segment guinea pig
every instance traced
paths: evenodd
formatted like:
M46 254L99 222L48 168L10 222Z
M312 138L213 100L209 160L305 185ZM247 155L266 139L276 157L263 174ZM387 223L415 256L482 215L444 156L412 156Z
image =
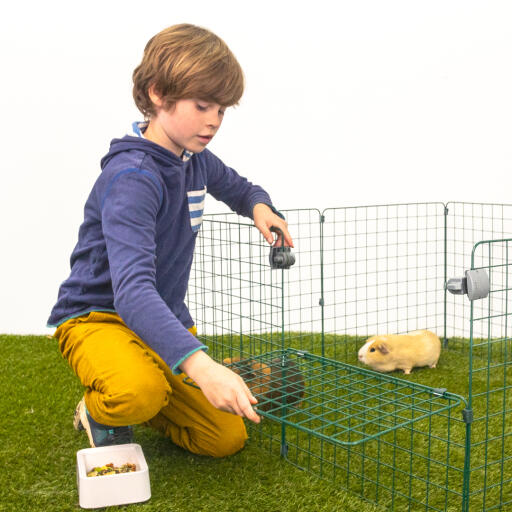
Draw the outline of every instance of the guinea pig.
M405 374L410 374L413 367L419 367L428 366L435 369L440 356L441 346L439 337L429 330L419 330L400 335L379 335L370 337L358 352L359 361L369 366L374 370L382 372L390 372L396 370L403 370Z
M253 394L257 397L259 402L256 407L261 410L266 411L272 408L279 407L284 402L288 405L293 404L298 407L304 396L304 379L297 364L291 360L287 360L285 367L281 366L281 358L272 359L268 364L252 359L240 360L239 357L223 359L223 363L236 373L242 377ZM284 382L286 382L286 386L283 388Z

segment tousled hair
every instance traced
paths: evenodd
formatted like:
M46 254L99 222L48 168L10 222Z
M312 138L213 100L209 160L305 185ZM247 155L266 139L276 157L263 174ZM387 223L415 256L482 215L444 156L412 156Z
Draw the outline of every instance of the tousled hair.
M164 108L169 110L178 100L195 98L219 104L226 107L238 104L244 90L244 79L242 70L237 60L224 41L207 29L189 24L179 24L167 28L152 37L146 45L142 61L133 71L133 97L137 107L147 119L156 114L155 106L149 96L148 91L153 85L155 93L162 98Z

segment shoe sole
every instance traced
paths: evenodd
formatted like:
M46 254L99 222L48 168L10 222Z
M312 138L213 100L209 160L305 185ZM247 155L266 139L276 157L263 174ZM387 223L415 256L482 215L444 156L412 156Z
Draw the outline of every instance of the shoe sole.
M90 425L87 418L85 403L84 399L82 399L77 406L74 416L73 423L74 428L79 431L81 430L85 430L87 434L91 447L96 447L93 438L92 438Z

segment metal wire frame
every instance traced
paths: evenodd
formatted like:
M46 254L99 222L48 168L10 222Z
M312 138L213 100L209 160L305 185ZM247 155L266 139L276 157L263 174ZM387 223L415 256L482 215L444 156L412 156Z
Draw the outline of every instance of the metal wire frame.
M512 506L512 427L511 423L512 413L512 307L509 300L512 296L512 238L494 240L486 240L476 243L471 253L471 269L482 268L487 271L490 281L490 292L487 298L470 304L469 399L468 407L473 411L474 417L467 440L470 463L467 477L466 488L468 499L468 510L482 510L505 509ZM487 385L480 389L474 385L478 381L485 381Z
M386 375L293 349L285 349L271 352L227 364L241 375L258 400L257 409L265 416L337 445L357 445L436 414L442 413L466 403L464 398L441 389L432 388Z
M511 206L461 203L427 203L419 205L389 205L324 210L290 210L285 212L296 243L298 265L284 273L269 272L266 266L266 246L263 251L258 233L247 241L231 228L225 228L224 235L209 234L203 223L203 234L210 245L220 243L226 255L211 257L207 248L202 256L210 283L195 298L196 307L216 310L212 319L202 312L195 316L204 324L205 341L210 344L217 358L264 356L268 351L291 346L356 364L357 349L369 334L427 328L443 333L450 352L464 355L454 363L468 365L469 395L475 404L485 401L485 407L468 408L464 417L449 410L396 429L355 445L337 443L279 421L266 423L251 431L251 437L271 453L280 452L293 464L332 481L370 501L398 510L447 510L451 508L469 510L492 510L510 502L509 458L495 453L511 449L509 431L495 433L494 427L505 424L510 405L495 409L494 396L507 403L509 397L508 386L495 385L496 370L507 383L508 336L495 336L501 325L495 313L487 313L482 303L471 304L464 298L447 296L444 286L447 278L461 275L469 266L467 256L476 240L510 230ZM227 281L214 285L214 275L229 276L228 261L232 258L251 262L249 270L234 269L236 286ZM236 224L239 219L234 215L212 217L229 224ZM200 270L195 276L204 282L204 272ZM245 248L232 249L247 244L251 247L248 256ZM483 474L482 488L474 485ZM475 321L469 321L472 306ZM267 292L258 292L258 288L268 288ZM500 303L507 305L508 295ZM250 224L240 229L249 231ZM488 381L481 386L482 377Z
M474 245L483 240L503 239L512 236L512 205L501 204L448 202L446 206L447 210L446 225L446 270L448 278L463 275L464 271L471 267L471 257ZM470 336L470 313L471 305L469 301L461 301L459 297L447 294L445 307L446 311L446 338L458 338L468 340ZM478 316L485 315L485 301L479 301L474 304L475 309L479 311ZM486 339L487 332L474 333L477 338L480 333ZM467 340L464 347L458 347L467 349ZM454 344L461 345L453 340Z
M322 240L323 272L324 334L333 334L335 345L332 349L335 358L356 363L357 345L360 339L365 339L375 334L400 333L418 329L429 329L442 334L443 319L444 245L445 206L441 203L423 203L419 204L400 204L328 209L323 212L323 233ZM338 341L340 334L355 336L356 346Z
M214 219L203 221L202 233L197 242L195 264L191 271L187 296L188 305L195 318L200 338L210 347L212 357L219 360L236 356L246 357L273 350L282 346L283 320L283 273L269 271L268 255L259 235L251 224L235 223Z

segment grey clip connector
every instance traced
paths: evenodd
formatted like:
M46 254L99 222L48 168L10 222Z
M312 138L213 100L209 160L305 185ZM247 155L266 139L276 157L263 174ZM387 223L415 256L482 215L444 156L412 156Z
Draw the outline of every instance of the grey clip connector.
M470 301L471 300L475 300L487 297L490 290L490 285L489 278L485 269L476 269L474 270L469 270L465 272L465 277L461 278L453 278L448 280L446 286L447 290L454 294L467 294Z
M271 247L269 257L269 262L272 269L289 269L295 262L295 257L290 248L284 245L284 234L281 229L274 227L270 227L270 231L276 232L281 238L281 245L277 245Z

